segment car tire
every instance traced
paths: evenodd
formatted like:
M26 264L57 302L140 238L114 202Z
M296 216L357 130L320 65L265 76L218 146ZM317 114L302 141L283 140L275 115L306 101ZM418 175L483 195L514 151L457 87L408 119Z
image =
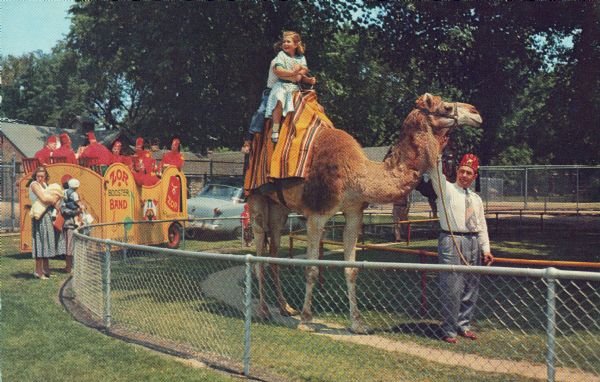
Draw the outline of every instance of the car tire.
M239 239L243 238L242 237L242 227L240 226L238 227L236 227L233 231L234 238Z

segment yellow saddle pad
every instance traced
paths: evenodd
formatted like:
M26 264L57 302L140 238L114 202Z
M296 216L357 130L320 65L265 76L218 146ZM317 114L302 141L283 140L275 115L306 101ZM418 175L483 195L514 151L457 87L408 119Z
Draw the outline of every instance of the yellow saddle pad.
M275 146L270 140L271 132L271 127L266 128L263 134L256 134L253 141L249 165L245 178L245 189L249 191L258 188L274 179L297 178L304 178L307 174L312 155L312 147L320 130L326 128L333 128L333 124L325 114L322 106L318 104L315 91L298 92L294 93L294 112L287 115L281 128L278 142Z

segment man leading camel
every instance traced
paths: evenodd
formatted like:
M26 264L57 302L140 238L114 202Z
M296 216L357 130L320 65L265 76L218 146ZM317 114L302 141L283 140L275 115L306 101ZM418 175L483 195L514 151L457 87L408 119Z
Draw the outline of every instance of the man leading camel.
M479 165L478 158L472 154L466 154L462 159L457 170L455 183L448 182L440 171L441 163L432 171L431 178L434 190L438 196L437 203L440 219L441 232L438 241L438 258L440 264L465 265L472 265L491 264L494 259L491 252L487 228L482 201L479 195L468 189L476 178ZM453 344L457 342L457 335L473 340L478 338L470 329L470 325L479 291L479 274L451 272L442 272L439 277L443 319L442 328L442 339L446 342ZM442 147L447 141L447 137L443 137Z

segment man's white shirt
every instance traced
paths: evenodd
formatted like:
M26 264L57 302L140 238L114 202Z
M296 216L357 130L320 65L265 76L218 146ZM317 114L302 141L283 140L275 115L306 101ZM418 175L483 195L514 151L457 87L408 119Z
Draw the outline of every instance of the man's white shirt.
M467 229L465 220L466 212L465 210L466 206L465 202L467 191L455 183L448 182L441 171L441 159L439 159L436 168L430 170L429 175L435 192L438 197L436 201L438 209L438 213L441 229L446 231L459 232L471 232ZM490 252L490 246L488 233L482 199L473 190L468 190L476 218L476 230L478 234L478 240L480 247L484 253ZM442 197L441 192L445 200L446 211L442 202Z

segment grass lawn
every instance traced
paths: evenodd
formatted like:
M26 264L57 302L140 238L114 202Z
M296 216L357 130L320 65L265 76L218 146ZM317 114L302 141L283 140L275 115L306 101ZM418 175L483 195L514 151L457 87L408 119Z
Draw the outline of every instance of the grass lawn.
M64 267L64 261L50 261L54 272L53 277L46 281L34 279L32 275L34 263L29 256L18 254L18 236L0 236L2 252L0 273L2 293L2 307L0 323L2 364L2 378L7 381L156 381L231 381L237 379L216 371L191 367L171 358L113 338L75 322L57 301L57 295L60 286L68 277L57 269Z
M33 260L18 253L18 236L2 237L2 356L3 376L8 380L92 380L130 381L137 380L232 380L231 376L205 369L194 369L172 359L110 337L75 322L56 300L57 291L67 275L57 272L50 281L32 279ZM376 329L375 335L400 342L407 341L431 348L509 360L525 360L543 363L545 345L543 328L545 285L541 280L484 278L476 329L483 335L477 342L460 341L455 347L441 342L432 334L436 327L435 274L427 274L430 315L420 315L420 274L416 272L392 271L362 271L357 282L359 303L367 324ZM202 291L202 283L215 272L239 266L235 263L173 257L139 255L124 262L112 262L111 314L115 323L129 327L138 332L191 346L196 349L239 360L243 350L243 317L240 311ZM390 380L431 381L527 381L517 375L488 373L426 361L418 357L384 351L370 346L342 342L273 323L256 321L252 323L251 370L258 370L300 381L386 381ZM600 297L591 285L565 283L557 289L564 292L558 307L557 366L570 366L600 374L598 317L583 314L598 309ZM344 276L341 269L324 269L324 286L315 288L314 311L316 319L348 326ZM516 251L531 248L524 256L559 257L569 246L560 240L546 235L515 246L513 237L492 239L495 256L517 257ZM299 267L281 267L286 297L294 307L301 308L304 294L304 269ZM239 240L201 242L189 239L185 244L186 250L207 251L215 250L239 254L254 253L254 247L240 248ZM360 250L357 260L416 262L418 257ZM435 250L436 240L416 239L409 247ZM294 255L305 253L305 242L295 241ZM288 237L282 237L282 256L287 255ZM273 290L268 287L267 294L270 304L275 302ZM51 261L52 268L62 267L64 262ZM593 251L594 238L589 248L590 257ZM589 307L580 301L588 298ZM342 259L336 254L327 258Z

